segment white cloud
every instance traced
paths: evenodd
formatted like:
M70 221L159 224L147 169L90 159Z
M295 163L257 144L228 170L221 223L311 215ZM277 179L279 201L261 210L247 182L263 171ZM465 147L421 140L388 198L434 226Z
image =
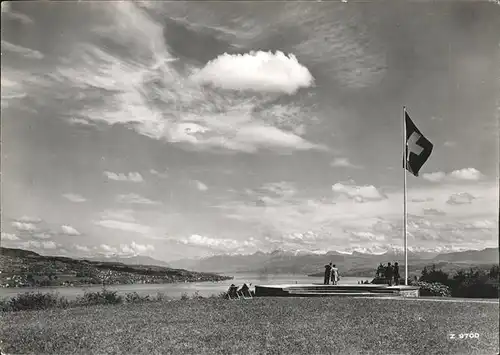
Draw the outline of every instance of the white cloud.
M97 224L96 225L107 228L111 229L115 229L124 231L137 233L142 234L147 234L151 232L151 228L147 226L136 223L114 220L101 220L94 223Z
M24 216L20 218L17 221L21 222L37 224L42 222L41 218L28 216Z
M312 120L313 115L301 115L288 130L281 128L278 122L261 117L259 107L269 101L269 96L261 97L255 96L249 97L231 93L207 90L195 80L189 80L173 68L168 61L172 57L162 41L161 27L149 26L147 30L137 27L137 18L131 19L125 8L132 5L122 5L113 9L121 26L128 26L137 28L138 33L147 33L150 41L145 42L140 38L132 39L128 36L114 39L129 47L135 45L139 47L137 60L124 61L122 57L115 56L102 49L83 45L74 50L71 62L67 67L59 66L58 70L46 77L43 89L47 86L54 90L58 87L70 87L75 89L58 92L59 97L75 103L75 111L69 113L73 119L80 119L90 122L101 122L110 125L118 124L130 127L138 133L154 139L177 143L182 147L216 151L225 150L253 153L261 149L271 149L280 151L309 150L327 150L324 146L312 143L299 136L305 129L301 126ZM247 84L248 89L255 83L260 85L263 78L272 84L271 90L295 90L302 85L309 85L305 75L303 84L292 78L301 70L292 69L295 58L264 53L264 56L274 56L274 60L262 66L265 70L270 65L283 72L278 65L282 62L288 63L289 77L285 75L286 83L274 78L245 76L253 81ZM103 90L109 93L100 105L84 106L74 99L77 95L98 94ZM110 179L125 181L125 174L111 173ZM42 101L45 90L36 93ZM158 39L152 39L151 33L158 33ZM199 79L202 71L193 76ZM291 78L294 87L288 86ZM158 90L157 80L163 89ZM263 58L262 54L252 57ZM304 73L309 72L303 67Z
M156 205L160 204L160 202L158 201L151 200L149 199L134 193L129 193L131 194L124 194L117 196L116 202L120 203L133 204Z
M135 222L134 213L134 211L129 209L119 209L117 210L106 210L101 214L101 218L104 220L108 219L111 220L117 220L127 222Z
M429 181L434 182L440 182L444 180L446 176L447 175L443 172L434 172L432 173L426 173L422 174L422 178Z
M39 232L41 233L35 233L32 235L34 238L41 239L48 239L52 238L52 235L49 233L43 232Z
M465 192L460 192L462 193L456 193L451 195L447 201L448 204L452 205L471 204L475 197L469 193Z
M207 191L208 189L207 185L200 181L196 181L198 180L194 181L196 188L201 191Z
M69 225L62 225L61 228L62 232L66 235L71 236L80 236L78 235L82 234L73 227Z
M292 94L301 88L306 88L313 85L314 79L308 69L299 63L296 57L291 54L288 56L278 50L276 53L259 51L246 54L224 54L211 61L203 68L192 76L195 81L203 84L208 83L221 88L235 90L248 90L268 92L282 92L288 94Z
M168 173L166 172L160 172L154 169L150 169L150 173L153 175L157 176L161 178L166 178L168 177Z
M58 245L55 242L51 241L40 242L38 241L27 241L21 243L21 247L24 249L46 249L51 250L56 249Z
M481 179L482 175L477 169L473 168L465 168L463 169L454 171L450 173L450 177L457 180L461 180L476 181L480 179Z
M12 222L12 226L19 231L32 232L37 230L37 226L33 223L27 223L16 221L14 222Z
M422 177L426 180L433 182L440 182L445 181L449 182L458 181L477 181L481 179L483 175L482 176L481 172L474 168L463 168L465 169L456 170L451 172L447 174L443 172L436 172L423 174Z
M85 252L89 252L90 250L87 246L75 245L75 249L79 251Z
M82 196L77 194L67 193L69 194L64 194L63 197L72 202L79 203L85 202L87 200Z
M348 158L342 157L337 157L332 161L330 165L333 167L337 167L356 168L360 168L360 166L356 165L351 163Z
M16 234L2 232L1 235L1 239L4 240L16 241L20 239L15 235Z
M425 215L443 216L447 214L443 211L433 208L426 208L422 210L424 214Z
M2 52L5 51L10 51L10 52L18 54L26 58L31 59L43 59L44 55L40 52L36 50L17 45L11 43L4 40L1 40L1 44Z
M185 244L202 247L206 247L220 249L229 250L236 249L242 246L249 246L253 245L253 241L249 240L242 241L242 242L232 239L214 238L203 236L197 234L193 234L187 238L179 240L180 242Z
M105 174L105 175L109 180L120 181L126 181L139 183L137 182L143 182L143 178L141 174L137 172L129 172L128 174L120 173L116 173L107 171L103 173Z
M340 183L337 183L332 186L332 190L336 193L344 195L352 199L357 202L375 201L379 201L387 198L387 196L379 191L376 187L372 185L362 186L348 185Z
M139 244L134 241L129 245L125 244L121 244L120 246L120 250L123 254L130 255L139 255L147 253L149 251L154 251L155 249L153 245L147 244L148 245Z

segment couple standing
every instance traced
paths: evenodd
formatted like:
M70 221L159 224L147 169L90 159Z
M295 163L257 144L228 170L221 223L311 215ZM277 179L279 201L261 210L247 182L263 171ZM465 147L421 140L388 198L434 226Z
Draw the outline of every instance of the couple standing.
M327 265L325 265L324 282L325 286L326 285L330 284L330 280L334 286L338 284L339 276L338 269L334 263L333 266L331 262Z

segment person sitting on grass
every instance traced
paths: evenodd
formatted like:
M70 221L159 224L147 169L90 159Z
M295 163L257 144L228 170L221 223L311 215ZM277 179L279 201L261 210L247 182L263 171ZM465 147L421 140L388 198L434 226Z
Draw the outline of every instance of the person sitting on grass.
M237 291L237 286L236 286L233 284L231 284L228 290L227 295L229 299L238 298Z
M250 290L246 283L243 285L238 292L238 294L243 296L244 297L251 297Z

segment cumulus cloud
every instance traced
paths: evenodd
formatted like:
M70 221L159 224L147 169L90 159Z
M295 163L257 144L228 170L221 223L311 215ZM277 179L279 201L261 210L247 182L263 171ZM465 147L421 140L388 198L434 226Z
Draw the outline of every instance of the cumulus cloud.
M477 169L473 168L465 168L463 169L454 171L450 173L450 177L457 180L477 181L477 180L481 179L482 175Z
M4 240L14 241L18 241L19 239L15 234L2 232L1 235L1 239Z
M120 244L120 246L112 246L105 244L101 244L97 249L103 254L107 256L117 255L120 256L134 256L143 254L147 254L147 252L154 251L155 249L153 245L146 244L148 245L139 244L134 241L130 244Z
M354 168L360 168L360 166L356 165L351 163L348 158L342 157L337 157L332 161L330 165L333 167L337 167Z
M64 194L63 197L72 202L79 203L85 202L87 200L82 196L77 194L67 193L68 194Z
M181 239L180 242L184 244L195 246L204 247L227 250L231 250L239 248L243 246L250 246L254 245L253 239L247 240L241 242L233 239L215 238L208 237L196 234L193 234L187 238Z
M64 234L70 236L80 236L78 235L82 234L73 227L69 225L63 225L62 224L61 229L63 233Z
M288 94L292 94L301 88L306 88L313 85L314 79L308 69L299 63L297 59L293 54L287 55L279 51L275 53L259 51L246 54L224 54L211 61L203 68L192 76L192 79L200 83L206 83L226 89L235 90L247 90L269 92L282 92Z
M33 223L28 223L24 222L14 221L13 223L12 221L12 226L19 231L32 232L36 231L38 229L36 225Z
M208 189L207 185L200 181L196 180L195 182L194 180L194 183L197 189L201 191L207 191Z
M466 168L462 169L456 170L447 174L443 172L436 172L423 174L422 177L426 180L433 182L440 182L445 181L449 182L458 181L476 181L480 180L483 176L480 171L474 168Z
M120 181L137 182L135 183L142 182L143 182L143 178L141 174L137 172L129 172L128 174L120 173L116 173L107 171L103 173L109 180Z
M43 222L42 221L41 219L37 217L28 216L24 216L20 218L16 221L27 223L31 223L36 224Z
M344 195L357 202L378 201L383 200L387 198L387 196L381 192L373 185L362 186L348 185L340 183L337 183L332 186L332 191L338 194Z
M148 245L139 244L134 241L132 243L128 245L126 244L122 244L120 245L120 249L123 254L136 255L140 255L148 252L149 251L154 251L155 249L153 245L147 244Z
M447 201L447 204L454 205L471 204L472 202L475 198L474 196L466 192L462 192L460 193L456 193L451 195Z
M160 203L160 202L149 199L134 193L129 193L131 194L126 194L118 195L116 199L117 203L134 204L155 205L161 204Z
M89 122L101 122L110 125L119 124L131 127L138 133L154 139L177 143L181 148L220 151L238 151L253 153L261 149L272 149L278 152L300 150L327 150L325 146L309 142L300 136L305 129L300 125L308 122L313 115L297 118L292 128L283 130L277 122L261 117L258 108L262 102L267 102L269 98L242 94L238 92L223 92L204 88L200 83L222 79L229 85L228 72L211 77L221 64L232 62L231 55L228 61L217 59L188 80L164 61L154 60L144 66L144 58L173 58L161 41L145 42L141 39L138 43L140 56L137 62L129 61L124 62L122 57L113 55L105 50L83 45L75 49L70 66L59 66L56 71L46 77L44 86L54 89L59 87L74 88L75 92L69 90L57 93L68 101L73 100L75 110L69 113L73 119L79 119ZM284 90L294 93L299 87L309 84L305 76L302 84L292 77L301 70L292 69L293 65L285 66L291 75L284 75L279 63L295 63L297 59L280 54L245 55L261 61L263 56L275 59L264 63L262 68L267 72L270 65L280 74L271 78L267 75L248 75L248 69L243 79L252 81L245 86L248 90L255 85L264 90L275 90L277 95ZM103 98L103 103L83 106L73 98L78 95L99 95L103 90L110 94ZM135 27L138 19L130 20L127 13L120 13L119 22ZM125 181L125 175L113 173L110 178ZM162 39L161 28L153 26L147 33L157 32ZM126 38L124 45L131 46L131 38ZM41 98L45 90L36 93ZM294 87L290 86L289 79L293 79ZM121 9L112 9L118 13ZM268 82L265 86L261 80ZM145 29L137 29L142 33ZM304 68L304 74L309 72Z

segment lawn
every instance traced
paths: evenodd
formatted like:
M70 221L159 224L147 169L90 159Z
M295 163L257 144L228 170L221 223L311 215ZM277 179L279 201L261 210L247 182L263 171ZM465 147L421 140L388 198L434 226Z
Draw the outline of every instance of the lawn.
M469 354L493 355L498 353L499 339L498 304L435 302L350 298L257 298L252 300L230 301L219 299L183 300L164 302L85 307L36 311L9 312L2 315L1 339L3 353L46 353L69 354L73 353L130 354L329 354ZM449 339L449 333L470 333L479 333L479 339Z

